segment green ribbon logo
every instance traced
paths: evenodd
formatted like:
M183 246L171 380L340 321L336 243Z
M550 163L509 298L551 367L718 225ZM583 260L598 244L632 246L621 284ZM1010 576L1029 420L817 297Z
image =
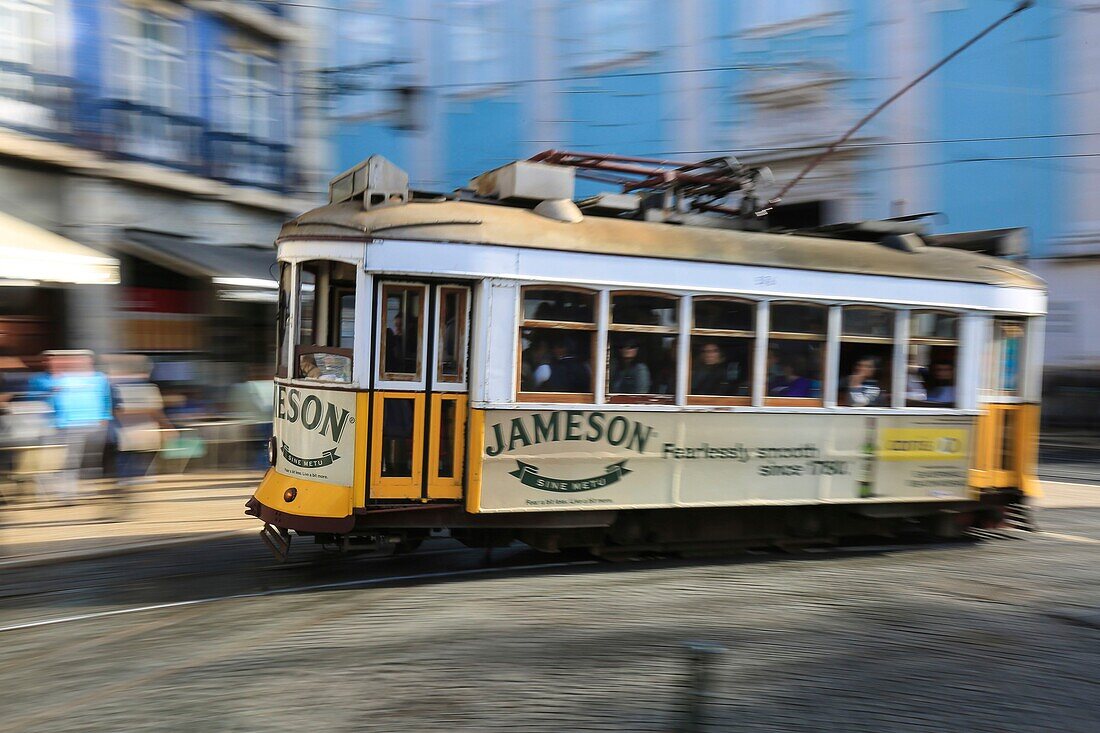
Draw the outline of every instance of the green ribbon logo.
M563 479L541 476L537 467L517 461L517 470L508 473L525 485L537 489L546 491L566 493L589 491L606 487L617 482L632 471L625 467L626 460L607 466L604 474L586 479Z
M336 454L337 448L330 449L323 452L321 456L317 458L302 458L292 454L284 443L281 447L284 458L293 465L303 468L318 468L325 467L330 465L341 457Z

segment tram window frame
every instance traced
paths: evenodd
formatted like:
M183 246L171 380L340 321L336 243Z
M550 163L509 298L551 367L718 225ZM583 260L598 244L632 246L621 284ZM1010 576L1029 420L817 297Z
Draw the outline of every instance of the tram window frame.
M897 310L886 307L859 303L852 303L841 306L837 372L839 381L837 397L840 406L856 409L873 409L890 408L893 403L894 386L893 381L897 334ZM876 363L878 391L868 404L855 404L848 392L848 381L854 374L856 366L869 358ZM888 335L860 332L856 325L849 325L848 316L857 312L872 312L884 315L887 325Z
M435 363L433 371L433 388L456 389L464 386L467 381L466 369L468 360L470 303L472 294L469 286L459 285L442 285L437 288L435 303L435 321L444 325L437 327L435 336L437 340L434 346ZM450 292L457 295L456 310L453 333L454 341L454 374L444 373L444 359L445 355L444 342L448 338L444 314L444 300Z
M354 335L356 312L354 300L356 292L357 268L354 263L337 259L311 259L296 264L295 326L293 357L288 368L293 370L293 378L310 381L333 382L346 385L353 382L354 366L354 348L342 345L344 307L343 300L350 295L352 299L350 330ZM308 299L310 310L308 320L304 315L307 299L302 296L307 292L312 293ZM304 357L311 357L312 366L306 366ZM311 276L312 282L307 282L306 273Z
M801 397L792 397L771 395L768 382L769 375L766 371L763 377L763 406L811 407L824 407L825 379L828 361L829 319L829 306L819 302L794 299L769 301L769 317L767 342L765 346L765 354L770 355L775 344L789 342L808 342L820 344L820 354L817 367L818 379L817 396ZM822 329L820 333L805 331L775 331L775 314L777 306L800 306L821 310ZM807 377L812 384L814 380Z
M295 301L294 284L294 267L292 263L286 262L280 262L279 288L276 315L276 343L275 374L277 378L288 378L289 371L288 339L292 325L292 305Z
M918 407L942 409L957 409L960 402L958 391L959 385L960 332L964 316L961 312L944 309L915 309L908 312L909 332L905 350L906 360L906 370L905 403L906 407ZM938 364L948 362L943 357L943 353L950 353L953 376L951 383L953 400L928 400L928 373ZM918 332L915 327L919 322L920 316L941 316L954 319L951 336L925 335ZM915 398L911 396L914 392L911 382L913 371L925 370L922 380L923 398ZM927 357L914 357L922 350L926 350ZM928 364L920 364L922 360Z
M378 310L374 325L377 345L376 356L378 386L383 386L387 383L393 384L399 389L408 389L424 383L425 332L427 316L428 296L428 286L419 282L386 281L381 283L378 289ZM415 347L415 370L411 372L387 372L387 359L389 351L388 341L391 333L391 323L389 318L387 302L389 297L395 291L411 291L419 293ZM402 315L404 333L404 323L406 316Z
M600 291L582 287L548 284L530 284L520 288L518 303L519 325L517 330L515 380L517 401L543 403L593 403L595 399L595 358L600 328L600 317L599 313ZM537 331L539 335L552 334L557 338L584 338L583 334L588 334L588 359L586 365L589 378L589 390L580 392L546 391L524 388L524 376L525 356L524 341L532 331ZM526 302L531 292L556 292L577 294L591 298L590 310L591 321L563 320L556 318L527 318L526 313ZM532 378L537 367L532 370Z
M759 302L733 296L694 296L691 303L691 324L688 332L689 344L687 363L687 387L686 404L691 405L719 405L750 406L752 402L756 340L756 327L759 315ZM696 394L693 390L695 379L697 353L696 344L704 346L710 339L718 343L737 340L746 344L745 374L738 376L738 391L744 390L744 394ZM747 329L729 328L719 328L699 325L699 304L716 302L733 303L748 306L749 323Z
M987 351L985 373L983 377L983 396L1006 401L1022 401L1024 387L1029 319L1022 316L995 316L991 323L990 338ZM1010 388L1005 387L1006 373L1006 349L1008 340L1001 332L1004 327L1019 328L1018 343L1016 350L1015 386Z
M679 342L681 338L680 307L682 296L674 293L646 290L617 289L609 291L607 301L607 344L603 358L606 364L605 387L606 402L610 404L675 404L677 396L677 381L682 367L679 354ZM613 392L611 388L614 378L612 366L617 355L616 351L623 348L629 341L655 340L663 341L671 340L666 357L672 370L667 380L667 392L621 393ZM673 319L671 324L653 324L615 323L615 301L616 297L640 297L653 298L668 302ZM639 359L646 367L651 384L657 380L651 365Z

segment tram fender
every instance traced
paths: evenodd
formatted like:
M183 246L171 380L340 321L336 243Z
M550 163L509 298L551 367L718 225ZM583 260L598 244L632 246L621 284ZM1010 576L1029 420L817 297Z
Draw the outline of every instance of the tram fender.
M253 496L246 504L245 513L278 528L310 533L346 534L353 529L355 522L354 514L341 518L300 516L283 512L265 505Z

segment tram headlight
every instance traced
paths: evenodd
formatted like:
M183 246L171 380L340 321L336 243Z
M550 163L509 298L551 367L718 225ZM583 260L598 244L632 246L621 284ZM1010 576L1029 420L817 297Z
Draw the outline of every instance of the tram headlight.
M293 502L297 495L297 489L294 487L288 487L284 492L283 496L284 502L289 503Z
M272 436L268 442L268 457L269 463L272 467L276 466L278 454L278 442L276 437Z

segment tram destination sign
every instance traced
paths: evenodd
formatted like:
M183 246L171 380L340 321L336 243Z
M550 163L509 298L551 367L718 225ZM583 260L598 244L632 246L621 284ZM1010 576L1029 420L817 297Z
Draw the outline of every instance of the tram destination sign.
M667 412L616 412L593 410L507 411L486 412L481 511L529 511L595 508L625 508L966 498L970 439L974 420L966 416L839 415Z
M278 471L283 474L342 486L350 486L353 481L353 465L356 413L356 397L353 391L312 389L296 386L278 385L275 406L275 435L279 443Z

